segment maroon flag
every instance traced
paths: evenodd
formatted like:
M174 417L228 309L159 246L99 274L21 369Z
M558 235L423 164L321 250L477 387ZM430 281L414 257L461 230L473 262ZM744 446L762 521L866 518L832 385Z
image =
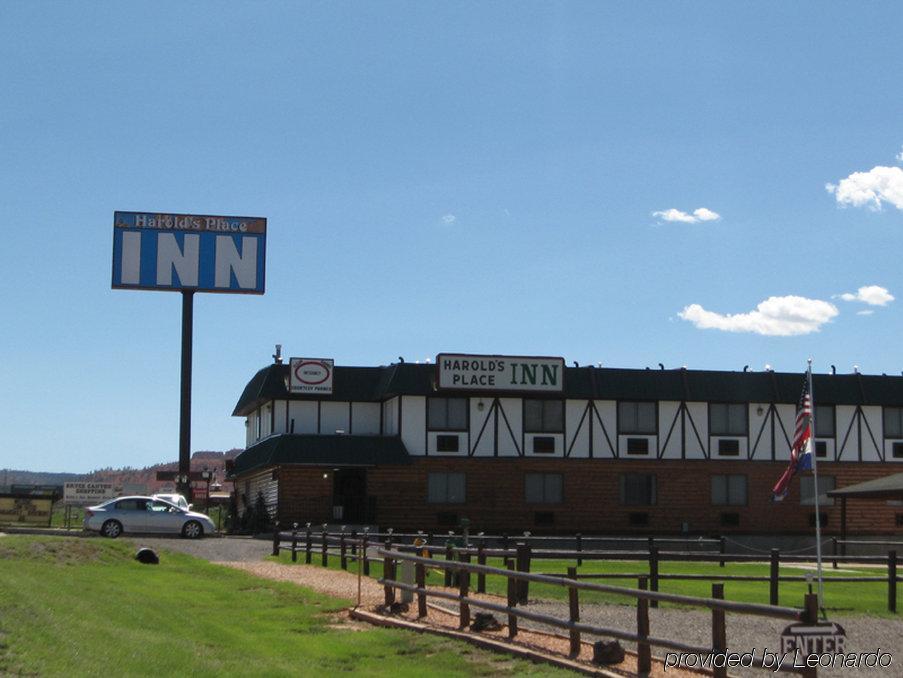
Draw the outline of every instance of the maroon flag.
M790 461L787 468L777 482L773 489L773 501L781 501L787 496L792 478L801 471L811 469L811 453L808 446L812 433L812 410L807 378L798 404L795 431L791 451Z

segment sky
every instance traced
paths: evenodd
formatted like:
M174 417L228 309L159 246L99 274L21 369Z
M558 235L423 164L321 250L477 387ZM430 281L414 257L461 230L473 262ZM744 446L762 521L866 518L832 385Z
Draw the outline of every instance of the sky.
M620 367L803 371L809 357L816 372L902 373L900 260L903 241L903 65L899 52L903 7L899 2L850 3L418 2L0 2L0 207L3 213L0 403L9 427L0 444L0 468L82 472L108 466L141 466L178 459L180 294L110 289L114 210L256 216L268 218L265 295L199 294L195 297L192 450L222 450L244 445L244 424L230 414L244 386L281 343L286 356L334 358L338 366L434 359L438 352L562 356L569 362Z

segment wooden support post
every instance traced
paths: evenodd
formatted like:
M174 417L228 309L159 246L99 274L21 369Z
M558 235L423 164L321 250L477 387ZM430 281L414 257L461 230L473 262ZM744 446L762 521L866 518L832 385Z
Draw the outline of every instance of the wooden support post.
M779 605L779 549L772 549L770 555L770 605Z
M725 555L726 551L726 539L724 536L720 536L719 541L719 549L721 556ZM725 567L726 562L723 559L719 561L719 567Z
M804 597L804 604L801 622L808 624L817 624L819 611L818 606L818 596L814 593L807 593ZM803 678L817 678L817 667L806 667L798 671Z
M893 613L897 613L897 550L890 550L888 554L888 610Z
M650 630L649 619L649 601L644 598L637 598L637 634L640 639L637 643L637 670L639 676L648 676L651 671L651 649L649 643L644 641L643 638L648 638ZM641 576L638 581L638 588L641 590L647 590L648 586L647 577Z
M417 563L415 566L415 583L419 589L425 589L425 565L421 563ZM418 607L418 617L422 618L427 616L427 597L425 592L420 591L417 593Z
M383 578L387 583L384 584L384 602L387 612L389 612L394 602L394 587L387 582L394 581L394 561L391 557L386 556L384 561Z
M325 529L322 531L321 554L321 563L323 567L328 567L328 548L327 533Z
M297 556L298 536L296 528L292 533L291 552L291 558L292 562L297 562Z
M577 560L577 565L578 567L582 566L583 562L582 556L580 555L582 552L582 534L577 532L576 537L576 549L578 553Z
M532 550L530 545L526 543L519 543L516 549L516 563L518 571L528 573L530 572ZM518 594L517 599L519 603L524 604L528 603L529 589L529 582L525 580L518 582L517 590Z
M368 556L368 534L364 533L362 537L360 558L362 558L363 572L364 577L370 575L370 562Z
M278 521L275 523L273 536L272 555L277 557L279 554L280 540L279 527L279 523Z
M712 646L715 654L726 652L727 648L727 644L725 618L725 613L723 609L712 608ZM724 599L724 583L712 583L712 598L720 600ZM726 666L722 664L720 668L716 666L713 670L713 674L714 678L727 678L727 671Z
M344 530L340 535L340 566L342 570L347 570L347 563L346 540Z
M312 534L311 529L309 523L306 529L306 539L305 564L311 564L312 560Z
M514 608L517 604L517 581L513 577L509 576L507 580L507 607ZM508 614L508 635L509 639L513 638L517 635L518 629L517 623L518 621L516 615ZM506 568L511 571L515 571L515 562L510 559L506 559Z
M841 541L841 555L846 557L847 521L847 496L841 496L841 533L840 537Z
M832 567L837 570L838 564L837 558L838 552L838 540L836 536L832 538L832 554L834 558L832 563Z
M351 535L351 546L350 550L352 556L357 556L357 546L358 536L356 530L352 530Z
M650 536L649 565L650 589L656 592L659 590L659 560L658 549L653 544L652 539ZM649 605L653 608L658 608L658 600L652 600Z
M507 533L503 533L502 538L502 543L501 545L503 550L507 551L508 550L509 542L509 538Z
M452 569L447 567L444 569L444 587L451 587L452 583ZM449 541L446 545L445 560L449 563L453 561L454 557L453 547Z
M486 576L485 573L479 572L477 578L477 593L485 593ZM477 563L480 565L486 565L485 545L482 543L478 546Z
M569 605L569 612L570 622L574 624L580 621L579 608L578 589L573 586L568 587ZM579 656L581 649L581 638L580 631L573 628L571 628L569 633L570 637L570 654L573 658ZM576 580L576 567L568 567L568 578Z
M461 598L459 605L460 616L459 621L460 628L465 629L470 626L470 608L467 599L469 592L469 583L470 573L463 568L458 571L459 591ZM465 562L469 561L469 556L460 555L461 562Z

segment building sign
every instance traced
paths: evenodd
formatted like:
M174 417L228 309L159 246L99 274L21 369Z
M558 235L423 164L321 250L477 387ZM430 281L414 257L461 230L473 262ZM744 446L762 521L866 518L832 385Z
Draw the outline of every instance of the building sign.
M564 368L564 358L446 354L438 354L436 360L439 378L438 383L439 388L446 389L501 391L540 393L559 393L563 392Z
M79 506L92 506L104 502L117 496L116 489L112 483L90 482L67 482L64 486L64 493L63 498L65 504Z
M290 358L290 393L331 394L333 390L333 381L334 363L333 359L305 358Z
M6 494L0 496L0 524L13 524L46 525L50 524L53 501L51 497Z
M126 212L116 211L114 215L112 288L264 294L265 285L266 218Z

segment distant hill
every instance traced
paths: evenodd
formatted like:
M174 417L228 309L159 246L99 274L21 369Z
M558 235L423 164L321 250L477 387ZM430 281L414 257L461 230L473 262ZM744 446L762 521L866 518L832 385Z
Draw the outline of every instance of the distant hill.
M158 481L156 477L157 471L178 471L178 461L172 461L141 468L124 467L120 468L101 468L86 474L42 472L36 472L24 470L0 469L0 490L4 491L10 486L16 484L61 485L67 482L87 481L104 482L111 482L117 485L142 485L147 487L148 493L172 489L174 484L170 481ZM205 469L215 472L217 482L222 483L225 476L225 461L236 457L244 450L236 448L224 452L218 451L198 451L193 454L191 460L191 471L201 471ZM227 491L231 490L231 483L227 483L222 490Z

